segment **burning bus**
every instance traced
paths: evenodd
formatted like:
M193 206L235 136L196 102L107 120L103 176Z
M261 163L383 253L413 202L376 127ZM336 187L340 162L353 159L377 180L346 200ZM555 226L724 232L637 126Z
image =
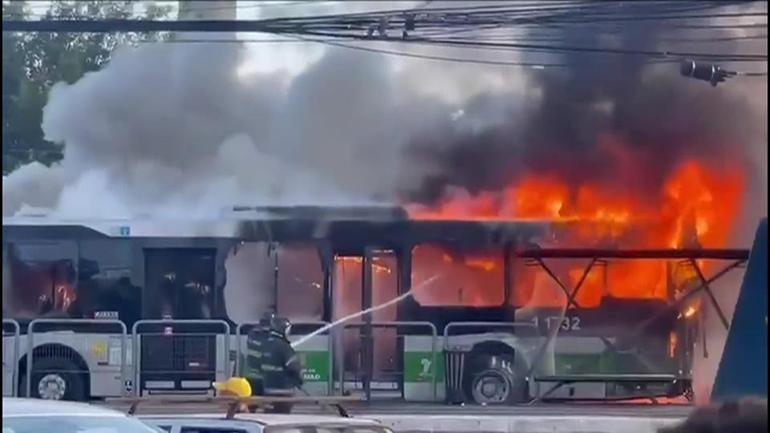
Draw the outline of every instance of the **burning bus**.
M212 381L237 373L243 334L268 309L293 320L295 339L325 324L408 293L403 301L343 323L297 347L304 359L307 391L319 394L361 392L369 398L398 397L411 401L510 403L540 399L621 399L691 394L692 358L697 343L702 306L712 278L703 277L703 260L726 262L717 277L741 266L748 256L747 250L677 249L563 248L558 239L588 230L572 222L418 219L402 208L368 208L279 207L273 208L239 208L215 221L56 221L46 217L6 218L3 224L3 305L4 331L19 326L20 336L4 333L4 392L58 399L89 399L128 393L207 392ZM130 342L122 346L119 331L106 328L124 322ZM30 322L34 325L34 345L29 338ZM33 345L33 363L26 363Z

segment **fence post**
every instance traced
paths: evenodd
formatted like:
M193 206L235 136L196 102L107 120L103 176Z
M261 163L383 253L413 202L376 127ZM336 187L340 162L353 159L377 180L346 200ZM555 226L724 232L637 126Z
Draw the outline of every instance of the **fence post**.
M18 397L18 367L20 343L20 326L16 320L10 319L3 319L3 329L7 325L14 327L12 336L13 340L13 361L11 365L12 391L11 389L12 397ZM5 330L3 334L5 338Z
M433 392L433 401L436 402L437 400L437 383L438 369L436 349L437 343L437 329L433 323L427 322L430 326L432 334L431 347L432 360L433 370L432 378Z
M242 331L244 327L250 327L259 326L260 322L258 321L249 321L247 322L243 322L237 325L235 333L236 337L236 352L235 369L235 373L238 377L242 375L242 370L243 366L240 365L243 354L241 341Z

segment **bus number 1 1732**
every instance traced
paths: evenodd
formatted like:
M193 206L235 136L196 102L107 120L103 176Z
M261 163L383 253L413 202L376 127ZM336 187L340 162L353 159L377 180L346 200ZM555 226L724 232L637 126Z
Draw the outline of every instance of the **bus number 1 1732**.
M580 317L574 316L567 316L563 317L557 316L549 316L544 318L535 317L533 320L534 325L539 328L540 324L544 323L546 327L549 331L558 326L560 331L579 331L581 328L581 321Z

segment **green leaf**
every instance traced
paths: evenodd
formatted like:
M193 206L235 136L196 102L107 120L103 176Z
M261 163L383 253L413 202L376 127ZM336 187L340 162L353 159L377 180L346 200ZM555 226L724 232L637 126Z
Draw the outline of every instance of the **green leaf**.
M3 173L6 174L24 164L35 161L50 165L60 160L62 156L63 146L45 141L41 127L42 114L50 87L61 81L73 84L86 73L100 69L109 61L111 53L118 43L141 40L164 40L165 34L120 35L106 34L48 33L3 33ZM104 1L90 0L74 2L51 2L51 8L44 14L49 17L98 19L133 17L134 1ZM3 2L3 16L21 20L27 14L31 14L26 1ZM155 19L166 17L171 13L171 7L149 4L143 17ZM40 7L36 7L33 14L41 15Z

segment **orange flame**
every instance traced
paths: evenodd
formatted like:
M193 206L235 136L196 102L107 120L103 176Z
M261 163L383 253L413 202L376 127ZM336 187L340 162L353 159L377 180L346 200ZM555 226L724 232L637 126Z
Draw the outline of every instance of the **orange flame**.
M727 245L740 207L744 184L742 171L731 168L715 168L697 161L689 161L678 166L656 194L612 184L608 185L590 184L571 185L552 175L528 176L498 192L483 192L476 195L454 192L434 207L406 206L413 219L441 220L540 220L551 221L557 241L561 247L586 247L617 246L623 248L721 248ZM665 299L668 293L670 262L663 260L628 260L612 263L605 268L594 268L586 278L577 297L578 304L585 307L597 306L603 296L632 298ZM481 278L478 273L495 269L487 256L465 257L463 262L464 271L451 269L448 281L461 281L469 288L463 291L464 303L475 304L467 290L492 290L478 283L468 284L469 272L476 278ZM540 283L530 278L523 287L518 279L523 278L520 272L514 282L513 302L551 303L544 300L536 301L530 296ZM421 253L416 249L414 272L421 273L418 265L435 266L446 272L448 266L426 256L428 250L423 249ZM584 265L574 266L562 273L566 284L576 285L582 274ZM498 300L498 295L476 295L479 300ZM559 296L551 287L551 299Z

